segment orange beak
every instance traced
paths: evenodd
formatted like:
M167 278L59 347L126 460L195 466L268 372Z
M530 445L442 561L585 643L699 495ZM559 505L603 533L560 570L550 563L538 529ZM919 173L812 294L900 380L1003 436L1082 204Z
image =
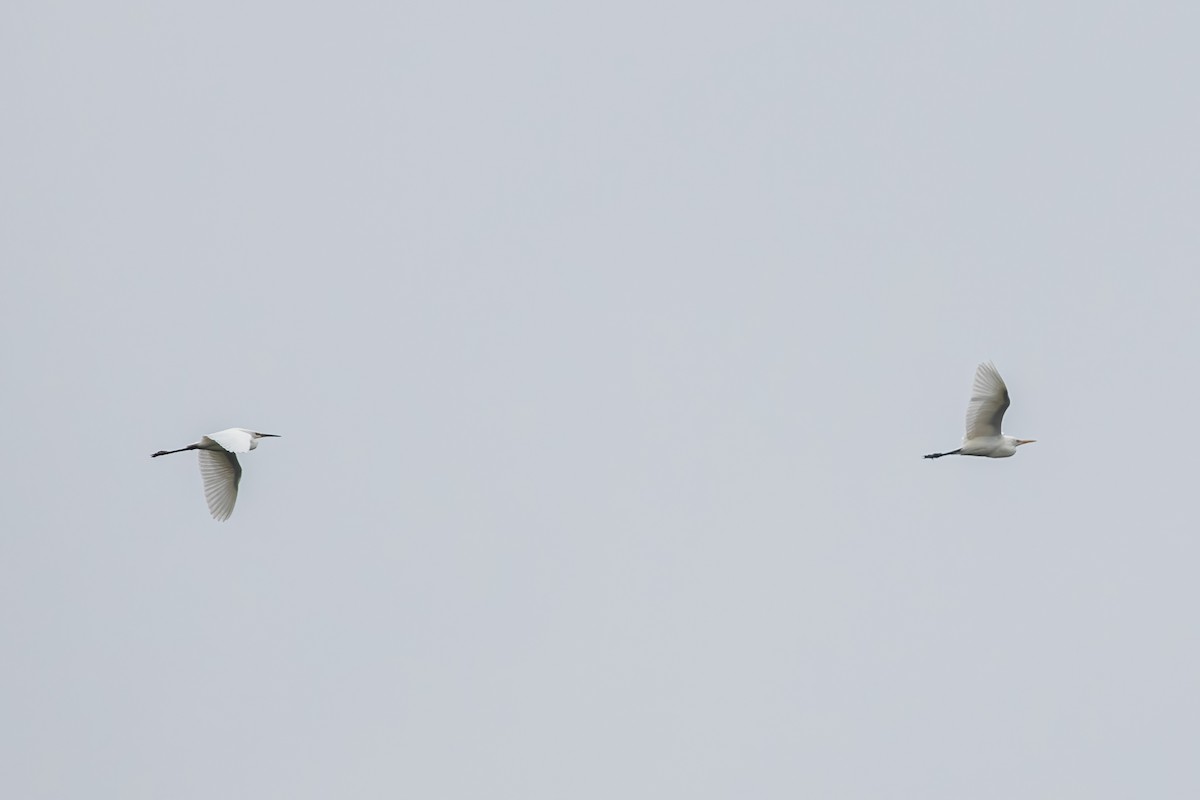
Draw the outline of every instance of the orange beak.
M1015 444L1018 446L1021 445L1035 442L1038 440L1024 440L1018 439Z

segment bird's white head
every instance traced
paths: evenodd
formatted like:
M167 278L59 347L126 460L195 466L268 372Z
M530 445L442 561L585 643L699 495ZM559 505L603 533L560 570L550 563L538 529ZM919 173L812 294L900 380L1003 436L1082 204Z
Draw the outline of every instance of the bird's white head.
M279 438L279 435L262 433L259 432L247 431L251 436L249 446L251 450L256 449L259 438Z

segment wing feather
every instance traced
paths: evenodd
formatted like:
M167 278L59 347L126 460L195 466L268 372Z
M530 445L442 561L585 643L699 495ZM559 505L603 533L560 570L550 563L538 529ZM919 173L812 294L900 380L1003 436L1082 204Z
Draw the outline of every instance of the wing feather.
M978 365L974 381L973 392L966 415L966 439L1001 435L1003 417L1010 404L1007 387L991 361Z
M254 441L250 431L239 428L233 428L209 434L205 437L231 453L246 453L253 449Z
M205 497L212 517L220 522L229 519L235 505L242 469L236 455L231 452L203 450L198 450L199 460L204 487Z

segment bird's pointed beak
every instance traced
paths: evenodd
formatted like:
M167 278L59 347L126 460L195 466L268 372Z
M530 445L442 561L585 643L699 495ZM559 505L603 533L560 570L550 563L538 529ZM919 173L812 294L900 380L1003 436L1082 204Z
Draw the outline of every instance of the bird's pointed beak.
M1023 440L1019 439L1015 442L1017 446L1030 443L1034 443L1038 440Z
M258 433L259 437L264 438L281 438L281 435L261 433Z

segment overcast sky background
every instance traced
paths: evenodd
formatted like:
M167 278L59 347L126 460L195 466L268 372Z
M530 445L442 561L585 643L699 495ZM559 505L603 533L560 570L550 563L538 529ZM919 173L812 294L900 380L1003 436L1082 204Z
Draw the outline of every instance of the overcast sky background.
M242 3L15 2L0 10L2 337L6 458L0 466L0 793L11 798L1061 798L1196 797L1200 792L1200 601L1192 408L1197 393L1200 10L1192 3ZM974 366L993 358L1013 394L1005 432L1039 440L1009 460L920 457L959 445ZM194 454L148 458L231 425L281 434L247 456L238 508L227 524L209 519Z

